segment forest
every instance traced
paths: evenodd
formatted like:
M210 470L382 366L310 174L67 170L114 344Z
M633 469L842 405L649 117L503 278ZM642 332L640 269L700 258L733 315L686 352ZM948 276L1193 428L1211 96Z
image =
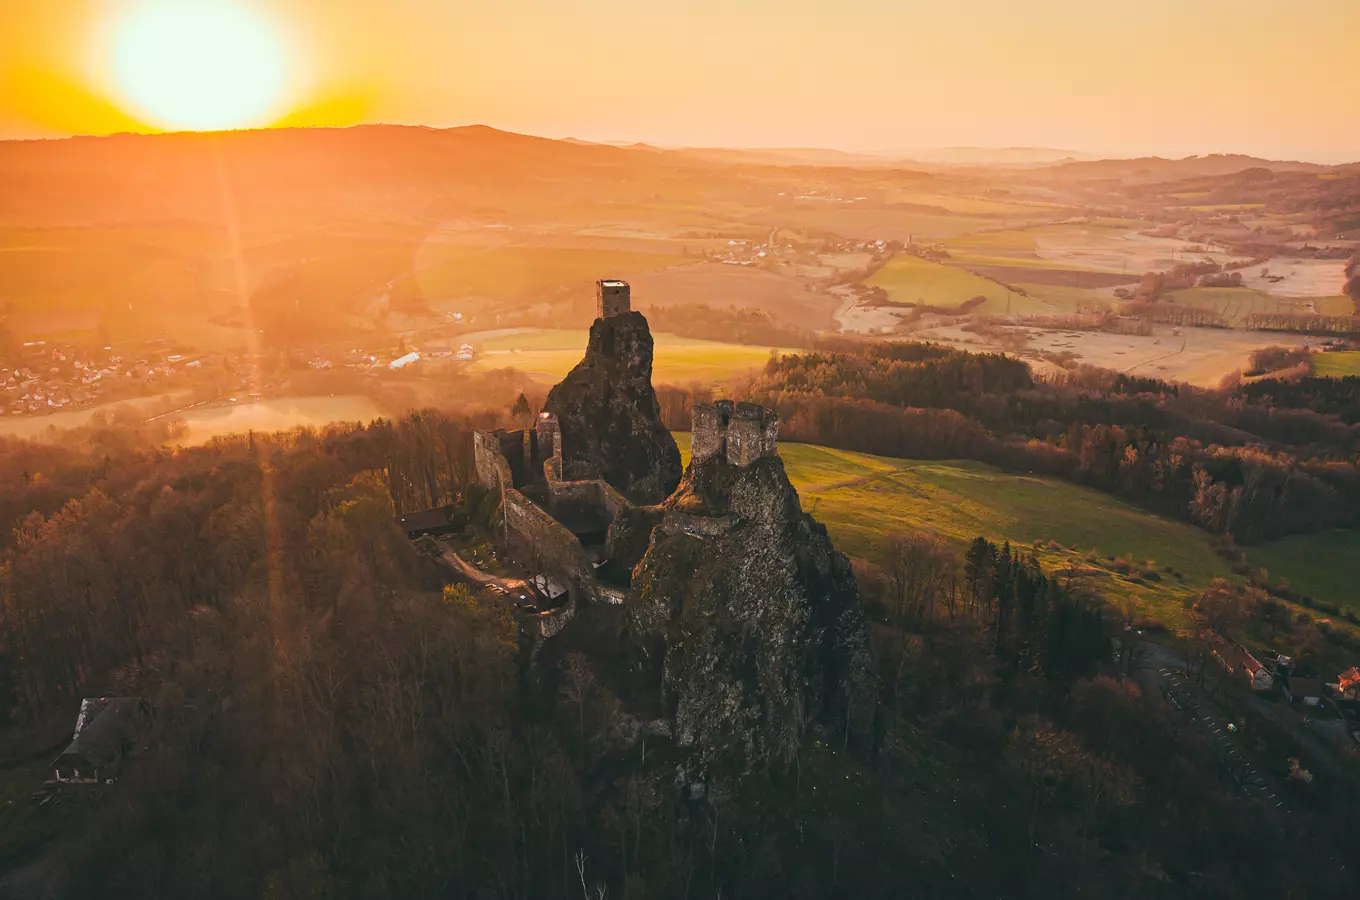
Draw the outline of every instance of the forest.
M1199 732L1132 677L1137 645L1111 643L1123 623L1096 599L1071 590L1023 549L978 539L963 554L931 535L898 534L883 560L855 562L880 687L872 734L853 741L814 730L789 767L715 778L706 796L682 796L675 783L676 747L639 740L628 727L631 686L615 664L629 634L608 609L589 609L531 666L524 636L501 598L447 582L395 526L396 512L470 498L475 530L489 520L469 486L471 429L504 419L505 410L460 416L424 410L393 421L217 439L205 446L167 451L151 436L96 424L55 444L0 442L0 512L7 536L0 573L6 757L39 734L66 731L81 696L137 696L147 707L134 765L94 803L69 808L42 852L66 873L66 896L334 898L351 897L1139 897L1350 896L1355 873L1338 865L1355 830L1355 773L1321 774L1300 793L1293 819L1240 795ZM903 415L902 439L954 427L959 447L993 440L981 424L945 410L895 407L883 400L807 397L787 415L792 434L842 440L872 416ZM944 398L951 383L1014 387L1020 371L1001 358L964 359L927 351L944 365L917 377L901 371L884 382ZM868 359L859 384L876 385L883 363ZM1257 736L1287 750L1293 738L1283 729Z

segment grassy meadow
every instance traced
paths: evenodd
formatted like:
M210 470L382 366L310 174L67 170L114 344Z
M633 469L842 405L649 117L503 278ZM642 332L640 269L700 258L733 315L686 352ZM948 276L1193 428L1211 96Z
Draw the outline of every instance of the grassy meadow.
M1332 377L1360 376L1360 351L1342 351L1315 354L1312 359L1315 374L1319 376Z
M979 295L987 297L987 303L970 311L977 313L1005 312L1008 296L1018 303L1024 299L1008 290L1000 284L958 268L933 262L913 256L899 255L891 260L869 279L868 284L886 289L891 302L903 304L920 304L941 308L955 308Z
M582 359L590 335L584 330L508 330L468 335L466 339L476 347L477 356L469 370L473 372L484 372L513 368L537 380L552 382L558 381ZM763 366L772 352L794 352L790 350L693 339L666 333L655 334L654 383L685 384L694 381L722 383L737 375Z
M878 457L807 444L783 443L779 451L805 510L826 525L838 549L853 557L876 560L892 532L923 531L939 534L961 549L977 535L1034 550L1045 567L1062 572L1114 601L1142 601L1146 612L1173 626L1185 620L1187 605L1217 577L1239 580L1214 550L1208 534L1188 524L1152 514L1103 493L1063 481L1008 473L973 461L927 461ZM1360 582L1360 532L1339 531L1286 539L1247 550L1251 566L1268 568L1274 581L1286 577L1294 588L1325 602L1360 608L1360 603L1351 586ZM1129 576L1118 572L1113 558L1131 558L1134 564ZM690 435L676 434L687 463ZM1150 562L1156 576L1139 575Z
M854 557L876 560L892 532L923 531L940 534L961 550L977 535L1033 549L1046 567L1064 571L1113 600L1145 600L1148 613L1172 624L1184 618L1185 605L1215 577L1232 577L1226 562L1214 553L1207 535L1187 524L1152 515L1099 492L1057 480L1008 474L978 462L905 460L872 456L807 444L785 443L780 448L787 472L799 492L803 508L827 526L838 549ZM1158 580L1139 580L1116 573L1112 557L1132 556L1136 571L1153 560ZM677 434L683 454L688 458L689 434Z
M1306 312L1306 308L1291 301L1275 298L1263 292L1246 288L1229 288L1195 287L1168 293L1167 299L1181 306L1206 308L1212 310L1229 325L1237 328L1248 315L1282 312Z
M1360 530L1334 530L1311 535L1298 535L1247 549L1249 563L1254 567L1263 567L1268 570L1272 581L1287 580L1292 589L1320 600L1360 612L1360 593L1356 590L1360 582Z

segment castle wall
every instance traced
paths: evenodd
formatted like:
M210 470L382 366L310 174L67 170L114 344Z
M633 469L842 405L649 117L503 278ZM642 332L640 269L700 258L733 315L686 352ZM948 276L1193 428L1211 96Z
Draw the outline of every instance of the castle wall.
M691 458L694 463L700 463L718 454L720 449L720 414L716 405L698 404L692 410L691 443Z
M734 465L745 466L762 457L777 456L778 417L774 412L755 404L721 400L713 404L696 404L692 411L692 443L691 454L693 462L700 463L719 455Z
M506 536L511 554L534 563L544 570L567 580L574 595L579 592L593 599L596 591L594 568L577 538L564 526L517 490L507 488L503 495Z
M534 455L533 433L525 430L497 432L502 453L512 473L514 487L521 487L536 479L533 463Z
M560 427L556 418L547 413L540 413L535 422L535 428L537 439L537 449L540 456L545 459L561 455L561 436Z
M576 603L574 597L569 595L568 602L561 607L540 613L534 617L534 622L538 636L543 639L550 638L561 632L574 617L576 612Z
M502 451L499 437L495 432L474 431L474 465L478 482L484 487L491 490L499 490L503 484L513 485L513 475Z

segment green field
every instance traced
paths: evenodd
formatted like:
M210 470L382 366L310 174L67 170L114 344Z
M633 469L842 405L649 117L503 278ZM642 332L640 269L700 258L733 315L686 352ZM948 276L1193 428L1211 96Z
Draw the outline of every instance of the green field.
M582 360L589 336L586 330L512 330L469 335L466 339L475 346L477 355L469 371L482 372L513 368L539 380L556 382ZM691 382L722 383L735 375L764 366L772 352L795 352L773 348L692 339L659 332L655 337L654 383L687 384Z
M875 560L891 533L916 530L939 533L960 548L977 535L1034 549L1046 568L1077 573L1082 582L1111 600L1141 599L1149 613L1172 625L1184 620L1186 605L1216 577L1238 580L1215 552L1208 534L1192 526L1138 509L1106 494L1063 481L1005 473L986 464L968 461L924 461L876 457L807 444L783 443L779 450L805 509L826 525L838 549L852 556ZM1287 578L1293 588L1324 602L1360 608L1353 585L1360 583L1360 531L1339 531L1290 538L1248 550L1251 566L1269 568L1272 579ZM1139 568L1153 560L1160 580L1138 580L1118 574L1109 558L1129 555ZM687 461L690 435L676 434Z
M1315 375L1331 377L1360 376L1360 351L1323 352L1312 357Z
M968 311L972 314L996 314L1029 314L1029 306L1040 307L1050 315L1053 311L1051 305L1031 300L1010 291L999 283L952 266L932 262L913 256L902 255L893 258L869 280L868 284L885 288L892 302L906 304L920 304L945 309L956 308L976 296L986 296L986 303Z
M1116 302L1110 292L1095 289L1030 283L1017 280L1015 287L1025 290L1030 298L1020 298L1023 302L1016 308L1019 313L1027 315L1066 315L1112 308Z
M1321 601L1360 611L1360 530L1334 530L1311 535L1294 536L1246 550L1252 567L1265 567L1269 572L1272 583L1285 579L1292 589Z
M1232 577L1226 562L1214 553L1207 534L1187 524L1152 515L1099 492L1057 480L1008 474L981 463L966 461L922 461L877 457L806 444L786 443L779 448L789 476L800 493L803 508L827 526L838 549L852 556L875 560L891 533L916 530L939 533L961 549L977 535L1034 549L1036 540L1044 544L1036 551L1044 566L1076 573L1079 580L1110 599L1145 599L1148 612L1171 624L1183 619L1186 604L1216 577ZM1117 574L1109 557L1131 555L1138 568L1154 560L1160 580L1137 581ZM678 434L683 454L688 455L689 434Z
M1212 309L1230 326L1239 327L1246 318L1254 314L1283 313L1307 314L1310 310L1310 303L1314 304L1313 309L1320 313L1325 312L1318 304L1329 307L1324 300L1308 300L1276 297L1261 291L1248 288L1225 288L1197 287L1172 292L1166 296L1170 301L1182 305Z
M1034 257L1037 246L1035 236L1041 229L1025 229L981 232L950 238L943 242L950 252L977 253L984 255L1000 254L1010 256L1027 256Z

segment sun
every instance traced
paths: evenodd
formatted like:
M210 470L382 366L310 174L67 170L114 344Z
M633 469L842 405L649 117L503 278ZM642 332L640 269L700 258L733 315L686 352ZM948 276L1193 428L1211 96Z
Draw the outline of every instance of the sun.
M114 26L110 51L113 82L131 114L161 129L210 130L268 125L280 116L287 88L287 56L282 40L270 22L248 5L230 0L152 0L136 6Z

